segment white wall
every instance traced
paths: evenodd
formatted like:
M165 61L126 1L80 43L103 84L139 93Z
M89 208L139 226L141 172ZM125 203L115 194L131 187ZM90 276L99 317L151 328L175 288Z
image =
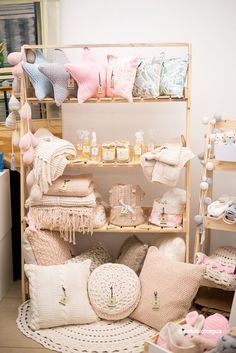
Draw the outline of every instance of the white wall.
M202 150L204 129L201 123L202 116L217 113L225 117L236 119L235 87L236 77L236 0L181 0L175 1L145 0L121 0L117 1L105 0L94 1L90 0L61 0L60 42L65 44L80 43L157 42L169 41L174 42L186 41L192 43L193 47L192 107L191 112L191 145L195 155ZM116 126L116 133L132 140L134 131L140 127L146 128L155 125L161 142L170 137L177 134L180 130L181 112L175 105L168 108L153 105L130 107L118 105L114 108L98 105L90 107L88 106L79 108L74 105L63 107L63 113L73 137L75 120L77 127L85 127L96 130L101 138L116 137L113 127ZM192 171L191 175L192 195L192 216L197 213L200 175L200 165L197 158L191 163ZM235 174L219 174L216 178L215 194L230 193L236 195L235 184ZM112 177L116 182L120 177L122 181L133 180L140 182L150 196L153 192L153 186L148 185L138 172L126 171L126 177L115 170ZM236 245L234 234L214 232L213 248L222 243ZM97 177L102 190L108 188L109 181L108 174L99 174ZM117 240L118 234L115 239L107 234L103 238L112 243ZM155 196L161 195L162 189L155 187ZM191 236L194 237L195 227L192 221L192 228ZM96 235L96 239L102 236Z

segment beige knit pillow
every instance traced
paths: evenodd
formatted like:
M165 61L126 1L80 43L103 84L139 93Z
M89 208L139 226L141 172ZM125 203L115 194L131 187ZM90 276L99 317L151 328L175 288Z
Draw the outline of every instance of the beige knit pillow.
M131 236L122 244L117 261L116 262L127 266L134 270L137 273L139 273L143 264L148 248L148 245L144 244L135 236Z
M169 321L175 321L183 319L187 313L196 294L200 284L200 282L205 270L204 266L190 264L173 261L162 255L156 247L150 247L147 254L140 276L142 292L139 304L130 317L159 330Z
M140 282L138 276L127 266L119 264L107 263L96 268L90 276L88 282L88 291L91 304L98 317L108 320L120 320L129 316L138 304L140 298L141 292Z
M62 239L59 232L52 231L40 230L33 232L28 228L25 231L25 235L31 245L36 261L38 265L46 266L53 265L62 264L66 261L72 257L70 249L70 244Z
M98 243L98 244L91 248L83 252L79 255L67 261L67 263L76 262L82 262L85 260L89 259L91 260L90 271L93 272L96 268L105 263L111 262L111 258L109 253L107 249L100 243Z

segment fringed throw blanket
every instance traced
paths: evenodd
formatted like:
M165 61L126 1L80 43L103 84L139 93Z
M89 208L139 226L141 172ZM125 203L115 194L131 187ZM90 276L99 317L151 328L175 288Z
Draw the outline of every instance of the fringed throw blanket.
M53 181L62 175L68 162L67 157L72 155L72 157L76 156L76 151L74 146L69 142L65 140L56 137L52 136L46 136L39 139L39 143L35 149L34 158L33 171L35 179L36 184L41 188L42 193L46 193Z
M28 214L28 221L30 228L55 230L59 231L61 236L64 240L75 244L75 231L84 233L93 231L93 208L85 207L30 207Z

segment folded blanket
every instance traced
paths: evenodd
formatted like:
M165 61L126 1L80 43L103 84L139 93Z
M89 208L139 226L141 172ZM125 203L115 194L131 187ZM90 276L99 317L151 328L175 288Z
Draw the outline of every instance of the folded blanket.
M43 195L42 199L38 200L32 200L28 198L25 203L25 207L28 208L32 206L52 206L73 207L95 207L96 205L96 196L94 192L93 192L87 196L83 197L63 196L53 196Z
M68 162L67 157L71 156L74 157L76 156L76 152L75 148L71 143L67 141L48 134L39 138L39 142L35 150L34 154L33 173L35 178L35 182L40 188L43 193L47 192L49 187L52 183L56 179L63 174L65 168Z
M58 207L60 206L52 207L39 207L30 207L27 217L27 221L31 229L34 230L46 229L51 230L58 230L62 238L66 241L68 241L74 244L76 243L75 238L75 233L76 231L84 233L93 231L93 208L85 207Z
M94 190L94 184L92 180L92 175L88 174L84 174L80 175L76 175L70 176L64 175L60 177L56 180L53 183L49 188L46 194L46 195L57 196L64 196L83 197L87 196L93 192Z
M144 174L149 181L162 183L171 186L175 186L178 182L181 170L187 162L195 156L188 147L183 147L179 144L172 144L168 143L158 148L151 152L148 152L142 155L140 161Z

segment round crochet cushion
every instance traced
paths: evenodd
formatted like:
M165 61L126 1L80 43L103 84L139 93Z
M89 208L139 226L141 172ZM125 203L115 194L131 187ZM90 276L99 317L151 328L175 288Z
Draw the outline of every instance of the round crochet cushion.
M134 271L125 265L109 263L100 266L94 270L90 276L88 283L88 291L91 304L94 310L99 317L108 320L119 320L128 317L138 304L140 298L141 292L140 282L138 277Z

